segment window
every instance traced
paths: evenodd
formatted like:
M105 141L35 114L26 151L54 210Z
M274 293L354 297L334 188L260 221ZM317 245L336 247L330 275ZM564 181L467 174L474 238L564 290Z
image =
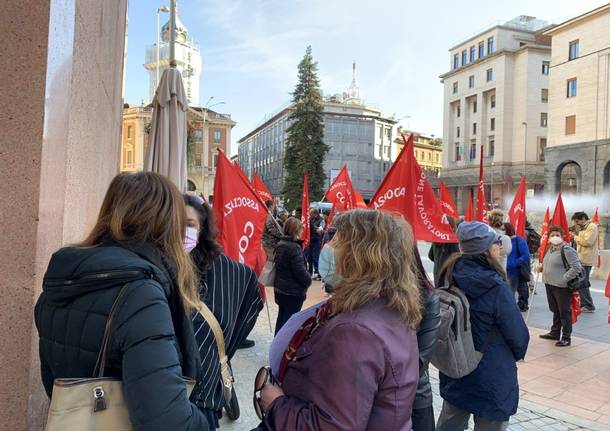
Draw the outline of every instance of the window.
M550 64L551 63L547 61L543 61L542 64L542 74L545 75L549 75Z
M486 74L486 78L487 82L489 82L493 80L493 69L487 69Z
M471 46L470 48L469 57L470 55L469 59L470 63L473 63L475 61L475 57L476 51L475 46Z
M496 99L495 95L491 95L490 98L490 102L491 108L495 108L496 104Z
M477 102L476 99L473 103L473 113L477 113Z
M470 75L472 76L469 76L469 88L474 88L474 75Z
M495 118L491 118L490 121L490 129L491 131L495 131Z
M462 157L460 145L461 144L457 143L455 145L455 161L461 161L462 159Z
M548 89L543 89L545 88L541 89L541 102L546 103L548 103Z
M464 50L462 52L462 66L466 65L467 63L467 52L468 51Z
M570 116L565 117L565 135L571 135L575 134L576 120L576 115L572 115Z
M489 138L488 155L489 157L493 157L495 154L495 138L494 136L490 136Z
M487 55L491 55L494 51L494 37L489 37L487 40Z
M476 147L476 143L471 143L470 148L470 152L469 156L470 160L475 160L476 158L477 149Z
M439 155L438 152L435 156L436 163L439 163Z
M218 154L214 154L213 159L213 168L215 169L217 167L218 161Z
M545 138L540 137L539 140L539 151L538 160L542 162L546 161L545 160L545 152L544 152L547 145L547 139Z
M453 85L453 94L457 94L458 90L458 82L454 82Z
M416 150L414 151L415 157L417 160L418 158L418 151Z
M479 58L483 58L484 56L484 41L480 41L478 47L478 56Z
M543 127L547 127L548 118L547 117L547 113L541 113L540 116L540 126Z
M569 56L568 60L573 60L579 57L579 40L576 40L569 43Z
M472 130L473 135L476 135L477 131L477 123L475 123L477 122L473 123Z
M131 138L132 136L132 126L128 126L127 129L127 138Z
M460 135L460 128L458 125L456 135L459 139Z
M432 154L430 151L428 154L428 161L432 161Z
M453 59L453 69L457 69L459 66L459 54L455 53Z
M461 108L459 104L457 107L457 117L459 118L461 115Z
M133 150L130 148L128 148L126 152L127 165L130 166L133 164Z
M568 98L575 97L577 94L577 80L576 78L572 78L567 81L567 90L566 97Z
M214 142L219 143L221 140L221 131L219 130L215 130L213 136Z

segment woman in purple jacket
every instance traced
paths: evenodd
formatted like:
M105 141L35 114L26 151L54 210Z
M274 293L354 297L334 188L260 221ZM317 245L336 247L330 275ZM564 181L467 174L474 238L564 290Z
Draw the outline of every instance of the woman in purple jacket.
M360 430L411 431L412 427L411 413L419 378L419 356L415 330L421 318L417 277L414 272L415 264L412 233L406 222L381 211L359 209L343 213L335 219L337 231L334 243L337 275L341 277L333 297L324 303L291 334L284 330L282 336L290 339L288 347L280 358L271 358L277 365L273 377L277 384L266 383L264 368L257 377L257 406L264 417L264 429L297 431ZM287 340L274 340L281 344Z

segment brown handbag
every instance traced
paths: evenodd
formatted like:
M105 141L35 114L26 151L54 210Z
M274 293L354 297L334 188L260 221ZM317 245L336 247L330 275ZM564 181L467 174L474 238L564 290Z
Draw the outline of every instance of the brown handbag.
M129 416L127 405L123 394L122 381L117 378L104 377L109 339L112 326L118 307L126 293L128 284L125 284L121 289L111 308L106 324L99 353L92 378L55 378L45 431L87 431L100 430L127 431L132 430L132 426ZM194 379L185 379L186 388L189 396L195 384Z

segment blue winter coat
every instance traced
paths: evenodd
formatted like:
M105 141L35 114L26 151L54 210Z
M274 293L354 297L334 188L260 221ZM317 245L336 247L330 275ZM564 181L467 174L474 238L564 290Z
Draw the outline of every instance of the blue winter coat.
M520 265L526 264L530 262L530 254L529 249L525 240L521 237L517 236L513 236L511 239L512 245L512 251L507 260L507 272L511 275L518 275L520 270Z
M442 398L451 404L475 415L489 420L506 421L517 411L519 395L516 361L524 358L529 341L528 330L506 281L491 267L483 256L466 256L461 257L454 267L453 278L456 285L465 292L470 304L470 318L475 348L480 352L487 339L489 340L481 361L475 371L460 379L452 379L440 373L440 390ZM493 328L494 333L488 338Z

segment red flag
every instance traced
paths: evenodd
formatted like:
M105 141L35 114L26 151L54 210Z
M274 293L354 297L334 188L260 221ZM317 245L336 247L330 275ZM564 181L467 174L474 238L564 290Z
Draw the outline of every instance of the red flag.
M600 251L601 247L601 238L598 234L598 242L597 263L597 267L600 268L601 266L601 255ZM594 224L599 227L600 222L599 215L599 208L596 208L596 210L591 221Z
M310 223L309 206L308 183L308 177L307 173L304 173L303 188L302 200L301 209L301 221L303 225L303 231L302 235L303 245L303 249L305 249L309 246L310 238Z
M564 239L567 243L571 242L568 220L564 208L561 191L558 196L554 212L551 221L551 225L558 225L563 229L564 233Z
M253 173L253 177L252 186L263 202L267 202L269 200L273 200L273 197L269 191L265 184L259 176L255 173Z
M326 200L327 200L335 205L339 211L344 211L356 208L357 207L356 196L346 165L344 165L339 173L332 183L325 195Z
M405 144L398 157L381 183L369 205L372 208L402 214L411 225L416 240L422 240L432 242L457 242L455 235L438 201L421 168L415 159L413 147L413 133L408 140L402 135Z
M544 218L541 230L541 239L540 246L538 252L539 258L539 262L542 263L546 252L546 248L548 243L548 228L550 224L550 212L548 207L547 207Z
M609 300L608 315L608 324L610 324L610 274L609 274L606 285L605 290L605 295L608 299Z
M244 176L239 173L240 169L234 168L223 152L219 151L217 168L214 189L214 202L213 209L215 214L219 232L218 239L223 248L224 252L228 257L257 270L261 263L262 234L267 217L267 210Z
M509 212L509 220L514 226L516 235L525 238L526 210L526 177L522 175L520 184L515 196Z
M354 199L355 207L358 208L362 208L366 209L367 207L367 205L362 197L360 193L357 189L353 189L354 195Z
M444 212L448 215L452 217L456 220L459 218L459 214L456 208L456 206L450 192L445 185L443 181L440 181L439 186L440 203Z
M576 292L572 292L572 295L570 305L571 312L572 318L572 322L573 324L577 322L578 318L578 317L581 313L581 309L580 296L578 291L574 291Z
M484 150L483 145L481 145L480 160L480 166L478 188L477 194L476 219L477 221L486 223L487 221L486 201L485 196L484 181L484 177L483 160Z
M473 201L472 192L470 195L465 214L464 221L470 222L474 220L473 209Z

